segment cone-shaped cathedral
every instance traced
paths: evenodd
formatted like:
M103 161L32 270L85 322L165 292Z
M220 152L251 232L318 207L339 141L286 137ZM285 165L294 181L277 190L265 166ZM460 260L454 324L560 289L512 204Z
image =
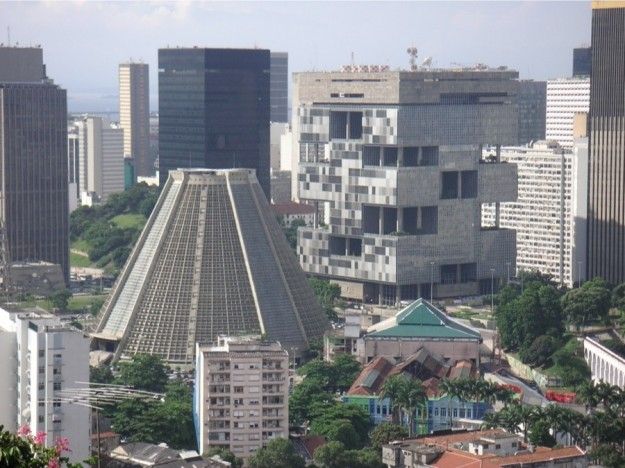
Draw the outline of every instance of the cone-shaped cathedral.
M310 339L321 337L327 326L327 320L311 289L272 212L253 171L244 169L222 170L172 170L152 214L103 308L97 332L93 334L95 348L114 350L116 358L128 358L135 354L144 353L157 355L170 364L193 364L195 342L206 343L215 342L218 335L264 334L270 339L280 341L285 348L306 349Z

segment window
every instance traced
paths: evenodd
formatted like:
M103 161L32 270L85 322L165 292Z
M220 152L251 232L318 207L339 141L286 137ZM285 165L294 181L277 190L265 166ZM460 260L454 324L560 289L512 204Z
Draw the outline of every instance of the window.
M362 112L350 112L349 117L349 139L361 139L363 131L362 122L362 118L363 116Z
M478 186L478 182L477 171L473 170L474 171L461 171L461 198L466 199L473 198L477 198Z
M383 147L383 165L390 167L396 167L398 159L398 147Z
M441 174L441 199L454 199L458 198L458 171L442 171Z
M434 416L439 416L439 408L435 408L434 411Z
M61 390L61 383L59 382L54 382L53 386L53 390L58 391L56 390Z
M243 393L244 389L244 387L237 386L233 387L233 389L234 393Z
M461 283L473 282L477 280L477 267L476 263L468 263L462 264L460 266Z
M363 157L363 165L368 166L366 165L373 166L380 166L380 152L381 148L378 146L364 146L362 151Z
M483 447L483 449L488 449L489 448L489 444L484 444Z
M45 357L45 350L39 350L38 353L39 358L41 358Z
M500 449L501 447L501 445L500 444L496 444L495 447L496 449Z
M441 283L444 284L455 284L457 281L457 265L441 265L440 269Z
M447 409L445 408L441 408L441 415L442 417L446 417L447 415Z
M347 123L348 113L346 112L330 111L330 139L347 139Z

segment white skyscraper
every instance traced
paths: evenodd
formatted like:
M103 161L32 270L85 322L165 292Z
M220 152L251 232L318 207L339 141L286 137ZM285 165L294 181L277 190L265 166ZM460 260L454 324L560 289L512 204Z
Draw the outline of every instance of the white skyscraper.
M19 427L27 425L33 433L46 432L46 445L53 446L58 437L69 438L72 451L70 457L72 461L82 461L90 455L90 409L84 406L75 405L62 400L58 392L79 386L78 382L89 382L89 339L79 331L65 325L57 318L51 315L42 316L31 313L18 313L0 309L0 348L3 358L0 362L0 425L13 432Z
M555 140L564 148L571 149L574 143L573 130L574 115L577 113L586 113L589 111L590 95L590 79L586 77L578 77L574 78L564 78L547 81L546 127L546 140Z
M576 228L576 223L584 222L576 214L585 204L586 181L583 155L572 152L551 141L539 141L528 147L505 147L501 149L501 161L516 164L518 168L518 198L516 202L502 203L500 207L500 226L517 230L517 268L521 270L536 270L552 275L557 282L572 286L573 282L578 280L578 249L585 248L585 229ZM482 212L483 224L488 225L494 221L494 209L490 206L485 206Z
M79 126L79 189L83 204L89 204L93 201L106 201L109 195L124 190L123 130L119 128L111 128L103 122L103 118L95 117L87 117Z
M150 176L154 174L154 166L150 156L149 137L149 69L148 64L140 63L124 63L119 65L119 103L120 125L124 131L124 156L133 158L136 176Z

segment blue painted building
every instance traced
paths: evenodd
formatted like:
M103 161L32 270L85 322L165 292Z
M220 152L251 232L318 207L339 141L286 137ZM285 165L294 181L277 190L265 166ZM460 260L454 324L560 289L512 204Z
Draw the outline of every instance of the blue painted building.
M481 421L486 413L491 408L489 403L460 400L454 397L442 396L438 397L428 397L427 409L418 409L414 418L415 426L413 430L413 434L429 434L436 431L451 429L454 421L462 420ZM381 399L373 395L347 395L341 398L344 403L350 403L360 406L368 412L374 425L392 421L392 412L390 398ZM407 425L407 418L403 418L402 425Z

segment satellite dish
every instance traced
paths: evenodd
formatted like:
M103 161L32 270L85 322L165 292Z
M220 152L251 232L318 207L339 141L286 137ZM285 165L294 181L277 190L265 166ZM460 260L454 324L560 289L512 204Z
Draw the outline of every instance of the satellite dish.
M432 63L433 58L430 56L431 57L426 57L422 63L421 67L422 66L425 67L429 67L433 64Z

